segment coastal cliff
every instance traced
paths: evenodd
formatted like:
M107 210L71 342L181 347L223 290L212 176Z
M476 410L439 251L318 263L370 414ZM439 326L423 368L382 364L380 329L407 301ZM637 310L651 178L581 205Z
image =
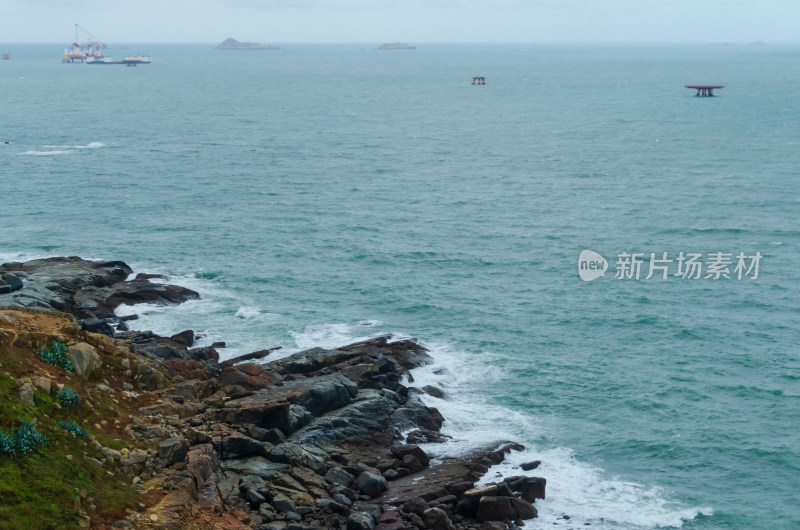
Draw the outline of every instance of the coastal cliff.
M190 329L169 337L127 328L133 317L119 319L113 312L121 304L176 304L199 297L194 291L165 283L163 276L137 275L123 262L95 262L72 257L3 264L0 271L0 360L2 364L0 426L7 433L32 426L48 440L25 454L12 446L6 455L0 442L0 515L20 526L30 526L34 516L52 528L233 528L286 529L337 528L390 530L408 528L496 530L515 527L538 514L532 502L545 496L544 478L516 476L476 488L476 482L511 451L523 449L519 444L501 440L466 456L431 459L423 447L448 440L440 431L445 420L437 409L425 406L422 395L442 392L436 387L415 388L410 370L431 362L427 350L415 342L382 336L330 350L314 348L263 364L247 361L269 359L271 349L219 362L224 343L195 348L196 334ZM74 390L79 399L65 402L64 387ZM69 363L54 362L61 347ZM40 471L27 482L21 478L32 468Z

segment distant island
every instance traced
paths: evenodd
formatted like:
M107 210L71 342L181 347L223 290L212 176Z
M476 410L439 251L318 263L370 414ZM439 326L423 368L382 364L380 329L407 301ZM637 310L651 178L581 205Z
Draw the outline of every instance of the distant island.
M252 50L275 49L279 49L276 47L250 42L241 42L232 38L228 38L216 47L217 49L232 50Z
M378 50L410 50L415 49L417 47L411 46L407 43L399 42L393 43L387 43L383 44L376 48Z

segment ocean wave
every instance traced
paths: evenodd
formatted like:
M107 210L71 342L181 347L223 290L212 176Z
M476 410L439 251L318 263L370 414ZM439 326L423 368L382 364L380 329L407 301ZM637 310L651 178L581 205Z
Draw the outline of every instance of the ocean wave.
M710 507L687 507L670 500L668 493L658 487L639 484L609 475L605 470L577 459L572 450L566 447L546 447L544 441L549 427L531 415L493 404L476 392L479 380L488 381L501 377L499 370L492 367L496 355L487 352L475 357L446 344L426 344L435 360L434 364L413 369L414 386L434 385L443 388L447 397L442 399L427 395L421 396L427 405L438 408L446 419L442 432L453 437L450 441L440 444L426 444L424 449L435 458L450 455L462 455L500 440L514 440L527 446L524 451L510 453L501 465L493 466L479 483L485 483L516 475L540 476L547 479L547 499L535 502L539 513L538 523L576 527L590 524L592 528L627 529L678 527L701 514L710 515L714 512ZM543 462L535 471L523 472L520 464L539 459Z
M91 142L85 145L47 145L43 146L44 148L61 149L95 149L107 146L105 143L99 142Z
M36 156L52 156L72 154L79 152L81 150L102 148L106 146L106 144L99 142L91 142L85 145L45 145L41 147L48 150L29 150L19 154L21 155Z
M30 150L19 154L23 155L36 156L50 156L71 154L77 152L72 150L60 150L42 151Z

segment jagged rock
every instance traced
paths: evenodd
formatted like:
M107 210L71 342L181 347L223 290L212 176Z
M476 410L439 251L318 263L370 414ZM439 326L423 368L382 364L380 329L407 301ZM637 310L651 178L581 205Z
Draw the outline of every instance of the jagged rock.
M405 502L402 507L403 511L407 513L414 513L421 516L429 507L425 501L420 497L415 497Z
M424 467L418 460L415 456L411 454L407 454L402 460L402 466L407 469L412 473L418 472L424 469Z
M527 501L532 502L536 499L545 499L546 479L539 477L529 477L524 480L521 490L521 497Z
M513 508L509 497L501 496L483 496L479 502L476 516L479 521L511 521L516 520L517 515Z
M213 364L217 363L219 360L219 354L214 347L198 347L187 350L186 354L189 358L194 359Z
M319 508L329 508L333 512L345 516L350 515L351 511L347 506L341 503L336 502L335 500L322 498L324 499L317 499L315 503Z
M7 294L12 292L17 291L23 288L23 283L21 279L16 274L10 273L3 273L0 282L0 294Z
M247 365L239 365L239 366L224 368L220 373L218 379L220 385L224 386L239 385L251 390L259 390L276 384L279 380L269 372L258 366L257 371L252 369Z
M424 511L422 516L424 520L426 529L433 530L455 530L455 528L447 514L441 508L431 508Z
M372 530L375 526L375 522L373 518L369 513L363 512L352 513L347 519L346 524L346 530Z
M385 478L379 475L367 471L363 471L356 480L356 487L363 493L371 497L377 497L382 492L386 490L388 486Z
M450 436L442 434L438 432L426 429L415 429L406 435L406 441L408 444L429 443L441 443L445 442L451 438Z
M430 458L418 445L410 444L402 444L396 443L391 446L391 452L397 457L401 459L408 455L413 456L423 467L427 467L430 462Z
M279 444L270 450L268 457L275 462L289 464L295 466L303 466L311 469L318 473L324 472L325 468L326 453L321 449L314 447L295 444L296 443L288 443Z
M275 495L271 501L272 506L280 512L284 514L295 510L295 506L293 502L283 494L280 493Z
M50 394L52 386L52 381L50 378L42 376L35 376L34 379L34 384L39 388L45 392L45 393Z
M264 443L249 437L237 431L225 429L225 431L215 433L212 437L212 442L215 448L221 452L223 458L228 459L242 458L249 456L268 456L269 452L272 448L271 444Z
M106 458L110 458L115 461L120 461L122 457L122 452L106 447L100 447L100 451Z
M349 473L340 467L336 467L331 469L326 473L325 477L328 481L348 487L352 484L354 480L354 476Z
M102 334L110 337L114 337L114 330L104 319L98 318L89 318L80 322L83 329L89 332Z
M279 475L288 471L291 467L285 464L273 462L263 457L249 457L249 458L225 460L221 464L226 471L231 471L243 475L256 475L266 480L270 480Z
M245 361L259 359L265 357L274 351L281 349L281 346L250 353L228 359L218 364L221 369L223 369ZM220 347L225 348L225 342L218 342L211 345L212 348Z
M521 465L521 469L525 471L533 470L537 468L541 463L541 461L537 460L535 460L530 462L524 463Z
M169 382L167 376L160 370L155 368L144 362L140 362L138 365L138 374L136 378L140 388L144 390L159 390L167 387Z
M72 364L73 372L80 377L87 380L93 371L101 366L101 360L94 347L86 343L81 342L68 348L68 354Z
M433 431L437 431L441 429L444 419L440 412L435 408L425 406L419 398L415 396L410 396L405 407L400 408L392 414L392 422L400 431L419 427Z
M265 497L256 491L254 490L248 490L245 497L252 506L256 508L262 504L266 501Z
M158 443L158 454L159 458L165 466L169 466L175 463L184 461L188 451L188 442L182 437L173 437Z
M514 497L509 497L509 500L513 509L517 515L517 519L524 520L535 518L538 516L538 512L534 506L530 502Z
M181 344L187 348L191 348L195 340L195 334L193 330L186 330L169 337L171 341Z
M427 385L421 388L427 394L440 399L444 399L445 397L443 390L435 386Z
M35 406L34 400L34 396L33 387L31 383L27 382L22 384L19 393L20 399L24 402L33 407Z
M458 503L456 511L461 514L468 517L475 517L479 507L480 500L485 497L510 497L514 494L506 483L500 484L492 484L467 490L461 494L461 499Z

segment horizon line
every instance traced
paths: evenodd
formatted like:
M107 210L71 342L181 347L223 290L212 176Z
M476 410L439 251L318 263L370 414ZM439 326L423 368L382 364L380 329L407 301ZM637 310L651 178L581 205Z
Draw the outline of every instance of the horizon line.
M333 45L350 44L381 44L399 42L410 44L426 45L481 44L510 45L559 45L563 44L574 45L596 45L600 44L615 45L750 45L800 44L800 40L796 41L768 41L760 40L736 41L406 41L402 40L386 41L271 41L257 42L264 45L273 44ZM161 44L184 45L215 45L223 41L111 41L112 43L125 44ZM66 41L0 41L0 44L31 44L64 46ZM244 42L255 42L253 41L240 41Z

